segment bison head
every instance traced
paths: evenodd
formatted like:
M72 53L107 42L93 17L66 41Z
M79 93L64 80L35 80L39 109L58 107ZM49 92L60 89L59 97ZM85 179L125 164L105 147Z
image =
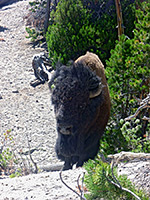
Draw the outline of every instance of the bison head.
M53 78L53 81L50 82L50 86L54 87L52 94L52 102L54 105L55 114L56 116L58 133L66 135L74 135L80 133L86 134L85 131L89 129L92 124L97 120L99 109L98 109L101 104L102 100L101 95L102 90L102 86L100 78L89 69L81 64L76 63L69 67L63 66L59 69L57 71Z

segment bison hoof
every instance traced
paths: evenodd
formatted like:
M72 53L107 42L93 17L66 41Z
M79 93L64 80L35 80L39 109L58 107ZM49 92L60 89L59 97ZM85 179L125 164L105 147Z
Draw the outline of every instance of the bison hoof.
M68 164L64 164L63 171L67 170L72 169L72 166Z
M79 162L76 164L77 169L79 167L81 167L83 166L83 161Z

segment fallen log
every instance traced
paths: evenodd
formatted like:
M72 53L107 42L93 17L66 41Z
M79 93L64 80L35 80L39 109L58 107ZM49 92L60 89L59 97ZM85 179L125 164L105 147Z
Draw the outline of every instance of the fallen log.
M113 155L108 155L109 162L113 162L112 161L116 164L114 165L117 166L119 162L127 161L138 160L136 161L141 161L150 160L150 153L141 153L125 152L121 152Z

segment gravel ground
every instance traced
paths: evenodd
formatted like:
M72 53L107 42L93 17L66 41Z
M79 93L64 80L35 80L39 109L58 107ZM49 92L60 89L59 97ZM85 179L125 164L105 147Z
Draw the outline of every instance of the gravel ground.
M56 157L54 151L54 145L56 137L55 124L55 119L53 109L51 105L50 97L50 93L47 84L38 86L39 87L34 88L30 86L30 81L34 79L34 74L32 68L32 56L45 51L41 48L33 48L31 44L29 39L25 38L27 34L25 30L25 21L22 19L28 14L28 4L30 0L25 1L20 1L4 7L0 9L0 39L1 37L0 46L0 71L1 75L0 92L1 99L0 100L0 105L1 109L0 114L0 118L1 122L0 131L1 134L5 132L9 129L11 129L11 135L13 135L17 146L19 151L25 152L28 150L27 135L30 141L31 149L34 151L32 155L38 165L42 162L43 164L57 162Z
M137 159L134 159L134 160L126 162L123 162L118 165L118 175L122 175L123 174L127 175L130 180L137 186L137 188L141 189L146 192L149 196L149 200L150 198L150 160L144 160L137 161Z
M50 93L47 84L41 85L35 88L30 86L30 81L35 78L32 68L32 56L45 51L42 47L34 48L30 43L29 39L25 39L26 34L25 27L25 20L24 20L28 13L29 3L30 0L22 0L9 5L0 8L0 84L0 138L3 142L4 134L8 129L12 129L11 133L14 142L13 144L8 141L8 145L12 148L18 157L21 155L17 152L21 152L22 157L19 159L28 158L24 155L28 153L28 140L30 143L30 147L32 151L32 157L39 167L42 166L47 166L55 163L60 164L59 160L57 159L54 151L54 147L57 134L55 128L56 127L54 114L50 99ZM69 200L81 199L61 183L59 176L59 172L44 172L36 175L31 174L23 177L17 177L12 179L0 177L0 200L27 200L31 199L42 200L53 200L57 199L62 200ZM145 188L149 193L150 189L150 161L144 162L130 162L120 165L118 170L120 174L125 173L138 185ZM64 180L77 191L76 187L77 183L76 181L80 173L84 170L80 168L63 172ZM0 147L5 144L0 143Z
M57 172L53 172L49 173L47 172L48 173L43 173L35 175L29 175L27 176L10 179L0 180L0 200L29 200L33 199L38 200L58 200L56 199L63 200L73 200L80 199L79 197L62 184L59 177L59 173ZM63 178L74 190L78 191L77 187L77 183L78 175L82 173L82 169L80 168L81 169L77 168L79 169L64 171L63 174Z

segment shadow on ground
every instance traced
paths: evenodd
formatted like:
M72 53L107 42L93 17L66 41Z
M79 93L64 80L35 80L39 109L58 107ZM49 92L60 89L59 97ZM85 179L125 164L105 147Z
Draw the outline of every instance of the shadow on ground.
M2 8L2 7L13 3L18 1L20 0L0 0L0 8Z

